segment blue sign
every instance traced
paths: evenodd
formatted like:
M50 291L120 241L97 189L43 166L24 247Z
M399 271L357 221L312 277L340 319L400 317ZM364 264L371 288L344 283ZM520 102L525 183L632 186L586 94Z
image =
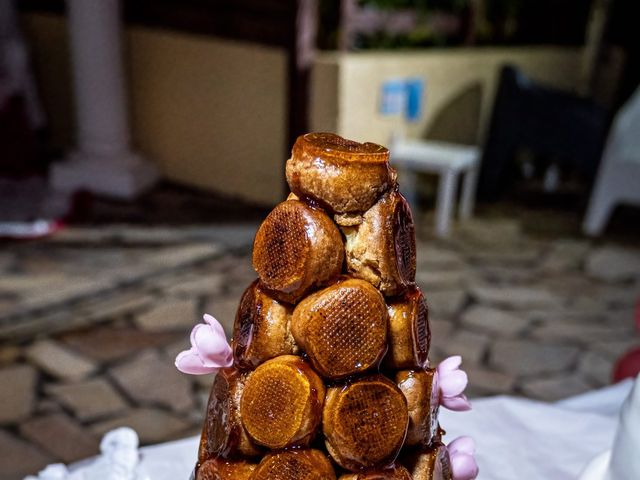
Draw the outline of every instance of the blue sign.
M417 77L407 78L405 83L406 97L405 116L408 121L418 121L422 115L422 100L424 89L424 79Z
M404 111L406 100L405 81L400 79L386 80L382 85L380 108L380 113L383 115L397 115Z
M396 115L403 114L408 121L416 121L420 119L422 115L423 96L425 88L425 82L423 78L417 77L412 77L405 79L392 79L385 81L382 85L381 93L380 112L383 115Z

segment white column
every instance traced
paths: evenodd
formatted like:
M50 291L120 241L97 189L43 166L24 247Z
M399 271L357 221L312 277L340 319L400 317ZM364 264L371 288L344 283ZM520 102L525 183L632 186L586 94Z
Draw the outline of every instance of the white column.
M119 0L67 0L68 22L73 70L75 111L76 115L77 147L66 160L53 166L51 180L54 188L70 191L85 189L95 193L124 199L133 198L154 183L158 176L154 167L132 151L130 145L127 99L122 54L121 8Z

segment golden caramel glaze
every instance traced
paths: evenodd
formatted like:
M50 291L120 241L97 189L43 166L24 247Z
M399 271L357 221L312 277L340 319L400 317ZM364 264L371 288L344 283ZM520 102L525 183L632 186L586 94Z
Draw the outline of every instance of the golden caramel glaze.
M243 424L252 439L258 444L274 449L296 446L307 446L316 434L320 423L325 393L325 388L322 381L309 365L298 356L286 355L269 360L258 367L247 379L240 404L240 412Z
M338 276L342 267L344 256L344 247L341 235L336 225L321 209L313 208L299 200L288 200L277 205L262 223L255 237L253 255L253 265L262 283L276 299L289 303L295 303L311 289L327 284Z
M399 465L395 465L387 468L371 470L362 472L345 474L340 476L338 480L412 480L412 477L408 470L404 467Z
M244 460L226 460L222 458L208 460L198 468L195 476L196 480L249 480L258 465Z
M439 392L435 370L430 368L422 370L406 370L397 372L395 378L398 386L404 395L407 401L409 416L409 425L405 445L419 445L426 448L438 437L438 420Z
M427 363L431 339L427 304L421 290L412 285L406 293L387 301L390 327L389 334L389 350L383 361L386 367L393 369L423 368Z
M346 213L342 214L334 214L334 222L342 227L351 227L359 225L363 222L362 214L358 213Z
M235 366L242 369L252 369L269 359L282 355L295 354L299 351L290 330L292 307L288 304L277 301L261 287L257 279L244 292L236 315L232 342Z
M325 436L327 449L334 461L347 470L354 471L375 467L384 467L393 463L404 441L408 424L407 400L397 386L383 375L375 374L354 381L345 385L328 388L323 415L323 432Z
M334 213L363 212L372 206L383 192L395 187L397 173L388 165L389 151L384 147L371 143L360 143L346 139L331 133L309 133L298 138L294 145L291 156L286 165L286 177L291 191L301 198L311 198Z
M356 374L377 367L387 348L388 313L384 299L378 290L364 280L346 278L303 299L296 307L292 315L291 330L297 343L307 354L315 370L322 376L329 379L337 379Z
M401 460L412 475L413 480L452 480L450 460L447 448L442 443L425 450L408 452Z
M364 213L362 223L358 225L341 227L346 238L346 260L348 272L354 276L368 281L378 288L386 296L400 295L415 282L416 262L415 229L409 207L403 196L397 190L386 193L373 207Z
M219 371L212 386L207 406L205 423L201 438L199 454L199 463L202 464L206 461L220 456L233 457L240 455L253 456L259 454L260 450L252 443L243 426L239 414L239 406L242 393L247 376L232 368L226 368Z
M335 480L336 476L332 464L324 454L318 450L312 449L295 449L289 451L267 454L258 466L251 480Z

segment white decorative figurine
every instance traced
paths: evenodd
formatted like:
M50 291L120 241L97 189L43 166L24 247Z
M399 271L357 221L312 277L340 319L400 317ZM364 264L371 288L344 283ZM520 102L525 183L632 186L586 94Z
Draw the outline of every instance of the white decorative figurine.
M101 454L92 464L74 471L69 471L64 464L56 464L50 465L40 472L37 477L31 476L25 478L25 480L150 480L148 476L140 467L140 456L138 450L139 441L138 436L132 428L122 427L107 433L103 438L100 445Z

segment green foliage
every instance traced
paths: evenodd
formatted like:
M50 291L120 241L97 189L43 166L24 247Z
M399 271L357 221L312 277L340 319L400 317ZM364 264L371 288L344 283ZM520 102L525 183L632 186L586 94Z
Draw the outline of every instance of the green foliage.
M430 10L437 10L451 12L457 12L462 10L468 6L470 0L360 0L360 5L367 5L374 6L380 9L390 10L399 9L407 9L414 8L419 11L426 12Z

